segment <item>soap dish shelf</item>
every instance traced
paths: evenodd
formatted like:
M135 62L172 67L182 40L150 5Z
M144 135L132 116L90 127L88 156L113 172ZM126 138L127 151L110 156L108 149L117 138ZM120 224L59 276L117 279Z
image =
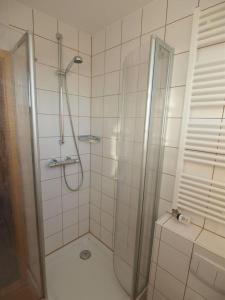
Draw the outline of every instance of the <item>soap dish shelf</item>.
M93 144L101 142L100 141L100 137L99 137L92 135L81 135L79 136L78 137L79 141L90 143L94 143Z

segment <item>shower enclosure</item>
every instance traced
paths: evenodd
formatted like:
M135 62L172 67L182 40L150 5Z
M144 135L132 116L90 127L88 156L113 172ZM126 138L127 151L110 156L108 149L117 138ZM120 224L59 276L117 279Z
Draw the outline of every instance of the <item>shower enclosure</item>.
M158 215L159 195L165 138L166 121L167 117L168 98L173 60L173 49L171 48L158 38L152 37L149 52L149 45L143 45L126 57L123 67L123 89L120 101L120 122L118 175L117 186L117 202L115 232L114 267L115 273L121 285L129 295L131 299L135 299L144 291L148 284L150 260L153 241L154 225Z
M26 33L16 44L12 50L0 50L0 107L1 111L0 134L1 137L0 180L0 299L36 300L43 297L43 273L41 259L40 231L38 225L38 214L41 219L41 210L38 212L39 183L37 146L35 90L34 71L33 38L32 34ZM8 33L10 40L10 29Z

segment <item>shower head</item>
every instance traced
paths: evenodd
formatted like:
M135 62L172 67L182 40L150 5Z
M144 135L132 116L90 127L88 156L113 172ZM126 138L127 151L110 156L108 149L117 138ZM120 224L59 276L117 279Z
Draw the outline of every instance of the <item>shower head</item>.
M65 73L68 73L69 72L71 68L74 63L79 64L80 64L84 61L83 60L81 56L74 56L70 62L69 63L65 70Z
M74 63L81 64L83 62L83 58L80 56L75 56L74 59Z

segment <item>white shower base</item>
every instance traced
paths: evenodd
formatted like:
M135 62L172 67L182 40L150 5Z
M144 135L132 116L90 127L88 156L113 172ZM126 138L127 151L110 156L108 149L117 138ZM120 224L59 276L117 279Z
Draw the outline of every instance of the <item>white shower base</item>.
M113 253L91 235L87 234L81 238L71 243L59 250L47 256L46 261L47 287L49 300L129 300L129 298L123 290L117 280L114 273L113 266ZM81 260L79 256L81 250L86 249L91 251L92 255L90 259L86 260Z

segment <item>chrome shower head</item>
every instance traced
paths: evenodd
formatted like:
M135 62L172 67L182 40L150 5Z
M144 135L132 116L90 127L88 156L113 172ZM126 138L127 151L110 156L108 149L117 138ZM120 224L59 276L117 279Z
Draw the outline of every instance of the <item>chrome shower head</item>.
M83 58L80 56L75 56L74 59L74 63L81 64L83 62Z
M69 63L65 70L65 74L69 72L74 63L79 64L80 64L84 61L83 60L81 56L74 56L70 62Z

